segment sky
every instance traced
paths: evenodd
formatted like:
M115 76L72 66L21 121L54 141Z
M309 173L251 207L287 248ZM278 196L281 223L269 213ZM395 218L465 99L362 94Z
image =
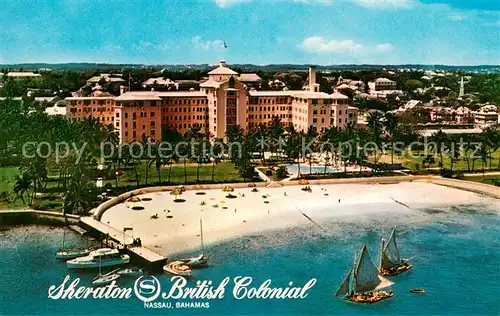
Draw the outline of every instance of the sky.
M461 65L500 64L500 0L204 0L200 1L98 0L0 0L0 64L36 62L60 63L69 62L85 62L171 64L215 63L222 58L229 63L249 63L263 65L277 63L330 65L335 64L402 64L411 63Z

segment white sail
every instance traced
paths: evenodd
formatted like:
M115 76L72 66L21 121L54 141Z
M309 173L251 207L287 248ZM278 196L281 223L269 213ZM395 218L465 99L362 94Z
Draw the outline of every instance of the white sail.
M354 288L356 293L365 292L376 290L387 287L393 284L392 282L380 276L377 269L369 257L366 244L362 249L356 267L354 271Z
M344 279L340 286L335 294L335 296L344 295L348 293L349 293L350 278L353 270L353 267L351 267L348 273Z
M384 251L385 254L388 260L394 265L398 265L401 263L400 254L397 246L396 239L396 227L394 227L390 236L389 240L386 245Z

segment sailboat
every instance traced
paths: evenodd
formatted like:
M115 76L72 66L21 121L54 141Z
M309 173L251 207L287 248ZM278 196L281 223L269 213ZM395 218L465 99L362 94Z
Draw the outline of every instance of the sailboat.
M56 253L56 258L58 259L62 259L66 260L73 259L79 257L85 256L89 254L91 250L88 246L88 238L87 241L87 247L82 249L70 248L65 248L65 236L66 230L63 230L63 237L62 246Z
M92 284L97 285L102 285L110 283L113 281L117 280L121 275L118 274L119 269L116 269L112 271L105 274L102 274L102 264L101 262L102 260L100 256L99 261L99 272L97 276L93 278Z
M394 227L387 244L383 238L381 247L380 256L379 271L382 276L394 276L407 271L412 268L412 265L406 260L400 258L400 255L396 240L396 227Z
M374 303L391 297L394 295L392 290L381 290L392 286L393 282L379 275L378 270L370 259L366 245L364 245L359 256L349 271L334 296L344 295L344 299L352 302L361 303Z
M203 232L202 219L200 217L200 229L201 249L201 253L199 256L191 258L183 259L179 260L181 261L190 268L195 269L203 268L208 266L208 259L204 255Z

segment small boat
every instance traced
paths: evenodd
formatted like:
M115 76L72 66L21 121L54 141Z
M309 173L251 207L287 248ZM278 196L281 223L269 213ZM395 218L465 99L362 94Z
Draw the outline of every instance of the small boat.
M178 260L181 261L190 268L195 269L203 268L208 266L208 258L204 256L203 230L202 221L202 220L200 217L200 233L201 249L201 253L199 256L191 258L183 259Z
M409 292L419 294L423 294L425 293L425 289L421 288L413 288L415 289L410 289Z
M99 264L99 272L97 276L93 278L92 284L97 285L101 285L108 284L116 280L121 276L116 273L118 269L112 271L105 274L101 274L101 264Z
M203 253L196 257L184 259L180 259L180 261L181 261L190 268L194 269L198 269L203 268L208 266L208 258L205 257Z
M394 227L391 233L389 240L386 245L384 238L382 241L380 255L379 271L382 276L394 276L409 270L413 267L408 261L400 258L400 255L396 240L396 227Z
M67 267L70 268L80 269L83 268L97 268L101 265L102 267L111 266L115 266L125 264L130 262L130 256L125 254L120 254L117 249L106 248L102 248L91 252L86 256L77 258L67 261Z
M144 274L144 270L143 269L125 268L127 269L122 269L117 271L117 274L121 276L139 276Z
M117 274L112 274L110 275L102 276L98 275L93 281L92 284L97 285L101 285L108 284L116 280L121 276Z
M60 259L65 260L73 259L79 257L85 256L89 254L91 250L92 249L88 247L88 239L87 242L87 248L78 249L76 248L66 248L65 245L65 235L66 231L64 229L63 234L63 236L62 247L57 251L55 255L56 259Z
M344 295L345 300L356 303L364 303L369 304L390 298L394 295L392 290L382 290L393 285L394 283L380 275L376 267L370 259L366 245L364 245L358 258L353 265L346 276L334 296Z
M170 263L169 263L163 267L164 271L173 275L183 276L184 277L188 277L192 276L192 270L185 264L181 261L174 261Z
M60 249L60 250L56 252L56 258L59 259L67 260L76 258L88 255L90 253L91 249L85 248L87 249L78 249L69 248L65 249Z

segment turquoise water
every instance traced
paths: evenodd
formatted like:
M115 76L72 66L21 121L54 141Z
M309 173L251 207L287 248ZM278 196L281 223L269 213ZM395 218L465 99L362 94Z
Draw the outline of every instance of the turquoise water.
M300 173L302 174L317 173L325 173L325 167L323 166L311 166L311 167L307 164L301 164L300 167ZM287 171L291 174L297 174L299 169L298 165L294 164L296 165L286 165ZM330 166L326 166L326 173L329 173L340 172L340 170Z
M330 233L324 234L310 226L248 236L210 247L206 251L212 259L212 268L196 271L196 279L207 279L217 283L227 276L252 276L256 285L270 278L275 286L286 286L290 280L299 285L312 278L317 278L317 282L304 300L236 300L230 297L230 286L223 300L209 301L210 309L146 309L138 299L122 300L51 300L46 297L50 284L59 284L68 272L64 264L54 259L53 254L60 246L63 230L37 226L24 226L0 230L0 264L2 271L0 282L0 314L85 314L89 315L116 314L190 314L230 315L237 314L264 315L297 315L304 314L327 315L366 315L373 314L396 315L466 315L498 315L500 311L499 289L500 275L500 216L479 206L463 207L427 209L409 217L382 216L372 221L364 221L355 225L347 222L324 222L320 224ZM368 244L372 260L377 263L380 238L389 234L393 224L398 224L400 246L403 257L412 257L413 269L407 273L393 278L395 295L392 299L372 305L356 305L332 297L333 293L352 263L354 254L364 243ZM78 272L70 275L80 277L87 286L96 272ZM408 288L423 287L427 293L423 295L410 294ZM165 288L170 284L167 275L157 275ZM120 280L120 285L133 287L133 280ZM80 236L69 235L75 243L84 243Z

